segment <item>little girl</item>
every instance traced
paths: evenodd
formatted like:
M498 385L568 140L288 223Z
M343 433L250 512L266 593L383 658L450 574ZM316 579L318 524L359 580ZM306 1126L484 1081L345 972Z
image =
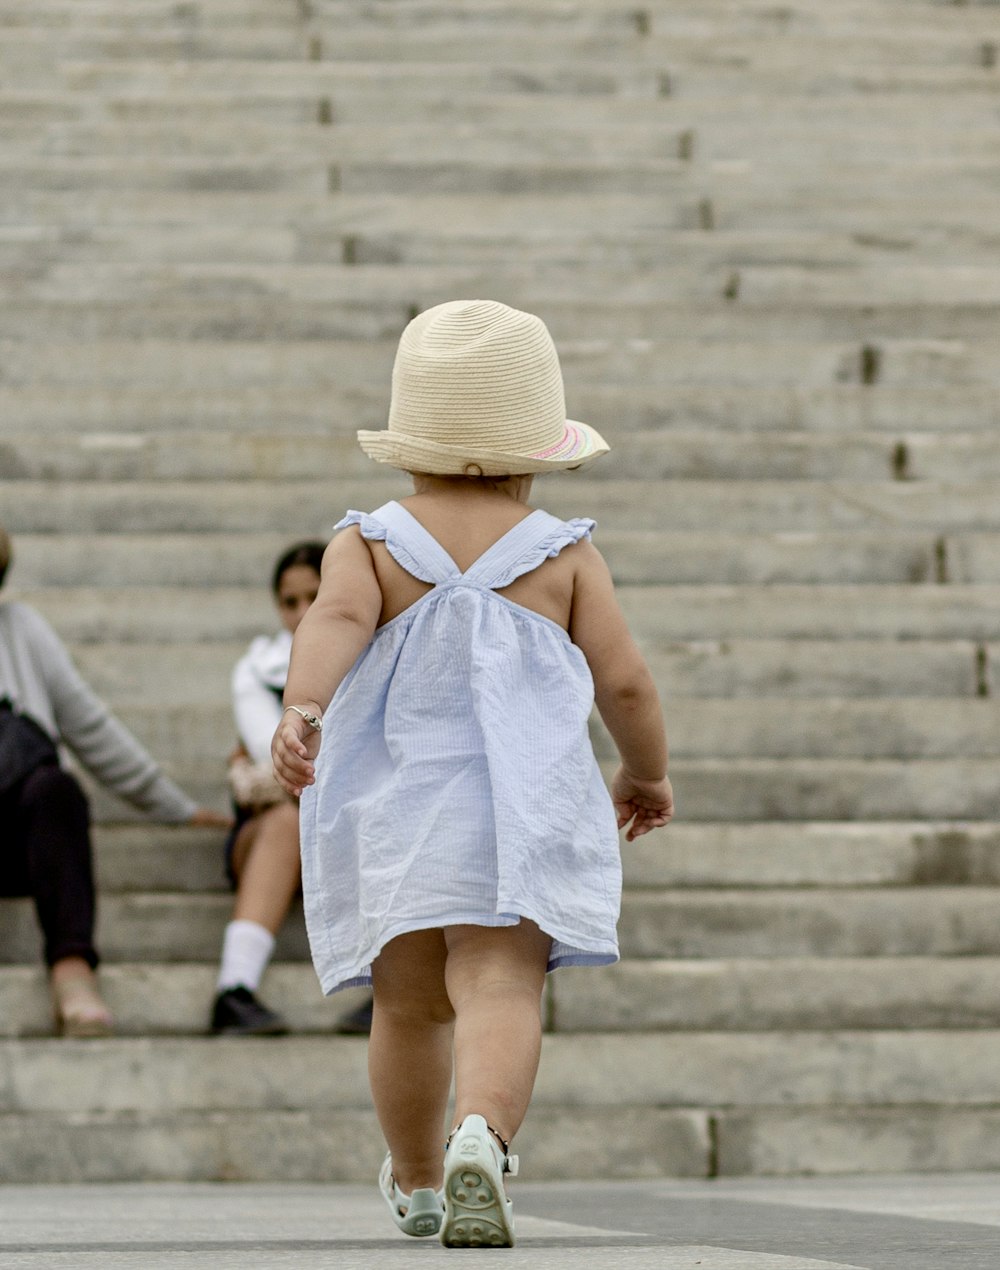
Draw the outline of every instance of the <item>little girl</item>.
M300 795L304 896L312 954L325 993L372 982L375 1002L368 1062L374 1103L389 1149L378 1183L398 1227L413 1236L437 1234L448 1247L513 1246L513 1220L503 1176L517 1169L508 1147L526 1112L540 1059L542 986L548 969L615 962L621 885L618 828L633 839L672 818L664 727L655 686L617 605L608 568L590 541L593 520L563 521L527 506L533 474L578 467L609 449L594 429L566 419L560 363L541 320L493 301L439 304L408 324L397 352L388 430L358 433L368 455L412 473L415 493L369 514L349 511L324 557L319 595L295 634L283 719L272 742L276 773L289 794ZM609 797L589 742L588 718L595 702L622 756ZM452 1076L457 1090L453 1126L442 1163L441 1144Z

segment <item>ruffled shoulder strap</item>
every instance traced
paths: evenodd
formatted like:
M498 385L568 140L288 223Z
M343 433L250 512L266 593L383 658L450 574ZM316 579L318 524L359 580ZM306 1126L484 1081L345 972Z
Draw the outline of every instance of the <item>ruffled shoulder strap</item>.
M476 561L464 576L466 581L493 590L502 590L517 578L532 571L547 559L557 556L563 548L590 536L597 522L588 518L580 518L564 521L542 510L536 510L501 538Z
M458 567L448 554L411 514L397 502L392 501L370 513L351 510L334 526L338 530L357 523L365 540L385 542L387 550L401 567L419 580L436 585L461 575Z

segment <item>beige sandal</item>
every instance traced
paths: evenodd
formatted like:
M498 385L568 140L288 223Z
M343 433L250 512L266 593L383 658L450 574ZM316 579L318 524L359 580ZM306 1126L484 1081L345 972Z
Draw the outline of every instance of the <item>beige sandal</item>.
M113 1016L97 990L95 978L92 974L79 974L53 980L51 987L55 1012L57 1029L64 1037L79 1038L107 1037L113 1033Z

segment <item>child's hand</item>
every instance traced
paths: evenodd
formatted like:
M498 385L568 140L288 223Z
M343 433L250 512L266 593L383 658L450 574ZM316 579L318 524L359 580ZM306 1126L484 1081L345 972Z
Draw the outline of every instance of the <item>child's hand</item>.
M321 733L312 728L302 717L291 710L284 714L274 736L271 749L274 768L278 782L285 791L294 797L300 797L305 787L315 782L314 761L320 749Z
M640 780L629 775L624 768L619 768L612 781L611 792L619 829L629 826L625 840L631 841L657 827L667 824L674 814L672 786L666 776L660 780Z

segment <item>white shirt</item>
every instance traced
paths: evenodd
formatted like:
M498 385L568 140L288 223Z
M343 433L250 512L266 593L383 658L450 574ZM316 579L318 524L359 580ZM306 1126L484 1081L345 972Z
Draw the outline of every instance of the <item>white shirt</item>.
M274 636L261 636L254 639L247 652L236 664L232 677L233 709L239 738L254 762L271 764L271 741L282 716L282 696L287 678L292 644L292 634L285 629Z

